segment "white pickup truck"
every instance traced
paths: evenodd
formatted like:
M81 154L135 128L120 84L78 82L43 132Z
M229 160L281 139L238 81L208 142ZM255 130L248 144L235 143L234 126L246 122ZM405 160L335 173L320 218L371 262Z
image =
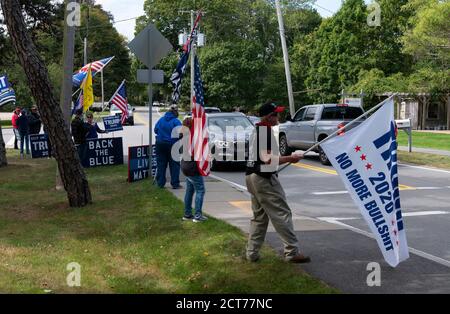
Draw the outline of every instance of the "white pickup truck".
M304 150L308 149L342 127L349 122L363 114L364 110L359 106L353 106L345 104L322 104L318 105L313 105L305 106L297 111L293 119L279 125L279 135L280 153L285 156L290 154L297 149ZM331 164L322 149L319 146L315 151L319 153L321 163L325 165ZM360 124L365 119L362 119L351 126L350 129Z

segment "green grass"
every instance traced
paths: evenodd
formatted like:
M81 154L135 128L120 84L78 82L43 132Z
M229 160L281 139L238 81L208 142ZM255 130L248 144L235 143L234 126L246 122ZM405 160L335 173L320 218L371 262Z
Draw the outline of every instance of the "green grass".
M406 163L429 166L437 168L448 169L450 170L450 157L446 156L432 154L418 153L414 152L410 153L402 151L397 151L398 156L400 161Z
M450 150L450 134L440 134L425 132L421 132L413 131L412 136L412 146L415 147L436 149L443 150ZM407 134L403 131L399 129L398 138L398 142L400 146L408 146L408 138Z
M12 127L12 123L11 120L0 120L0 124L1 126L6 128L11 127Z
M55 160L19 160L16 151L8 150L8 166L0 169L0 292L42 293L46 290L56 293L284 293L333 293L338 292L303 272L295 265L285 263L271 248L264 247L261 261L257 263L246 262L243 258L246 236L236 228L213 218L202 224L181 221L183 204L168 191L155 188L148 180L131 184L126 182L126 166L96 168L87 170L90 187L93 195L93 204L83 208L68 208L66 194L55 190ZM65 269L70 261L81 264L81 287L68 287L65 280L69 272Z

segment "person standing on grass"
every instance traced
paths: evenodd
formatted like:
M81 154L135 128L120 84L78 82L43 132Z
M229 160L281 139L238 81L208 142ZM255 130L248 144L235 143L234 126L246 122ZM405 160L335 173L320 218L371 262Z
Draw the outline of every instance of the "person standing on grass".
M15 138L14 143L14 149L19 149L18 144L18 142L20 138L17 121L19 117L21 111L21 107L17 106L13 112L12 118L11 120L14 134Z
M26 155L30 155L29 136L29 124L28 120L27 111L23 109L20 114L17 120L18 131L20 136L20 154L21 158L24 158L24 144L26 148Z
M186 178L186 190L184 200L184 213L183 220L191 220L194 222L203 222L207 220L207 217L203 216L202 210L205 191L204 179L199 172L197 162L193 160L193 157L190 153L189 145L190 139L190 132L192 132L192 120L190 117L186 117L183 122L182 134L183 146L183 157L181 160L181 169ZM195 215L192 214L192 203L194 194L195 192Z
M246 257L248 261L255 262L260 258L259 252L263 244L267 230L269 219L279 235L284 245L284 257L286 261L297 263L306 263L310 262L310 258L299 253L298 242L294 229L291 210L287 202L285 193L278 178L277 170L279 165L286 163L295 163L304 157L299 154L293 154L289 156L279 156L279 148L273 132L272 127L278 125L279 113L284 111L284 107L278 106L270 101L259 108L259 115L261 118L261 122L257 123L251 138L249 159L247 163L246 178L246 183L248 191L251 195L251 199L253 215L250 226L249 237L247 246Z
M171 153L172 147L178 140L178 138L173 138L172 134L176 128L180 128L182 124L178 118L178 108L176 105L172 105L165 115L158 120L154 129L156 136L156 151L157 167L156 180L157 184L160 188L164 188L166 181L166 173L167 165L169 165L170 170L171 184L174 190L181 188L179 176L180 174L180 162L174 160Z

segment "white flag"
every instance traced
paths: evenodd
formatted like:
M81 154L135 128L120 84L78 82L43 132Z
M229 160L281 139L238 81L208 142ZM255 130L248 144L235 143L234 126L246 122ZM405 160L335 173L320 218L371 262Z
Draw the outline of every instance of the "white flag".
M373 115L357 127L325 142L321 146L332 164L339 174L352 198L357 205L376 239L386 262L393 267L409 257L404 222L402 218L398 178L397 157L397 145L395 133L394 108L394 102L391 98Z

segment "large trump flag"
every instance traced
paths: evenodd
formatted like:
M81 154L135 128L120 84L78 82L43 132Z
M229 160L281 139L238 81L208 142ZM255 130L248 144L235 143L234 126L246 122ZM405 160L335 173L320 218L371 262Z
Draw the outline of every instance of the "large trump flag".
M401 208L398 174L396 133L394 117L394 103L391 97L373 115L358 126L321 144L322 148L335 168L371 230L387 263L393 267L409 257L408 248Z

